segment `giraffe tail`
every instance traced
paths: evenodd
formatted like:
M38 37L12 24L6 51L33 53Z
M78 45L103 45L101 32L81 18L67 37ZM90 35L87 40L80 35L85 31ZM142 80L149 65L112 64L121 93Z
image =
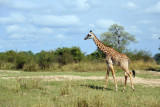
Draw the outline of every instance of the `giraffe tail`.
M135 70L132 70L133 77L135 77Z

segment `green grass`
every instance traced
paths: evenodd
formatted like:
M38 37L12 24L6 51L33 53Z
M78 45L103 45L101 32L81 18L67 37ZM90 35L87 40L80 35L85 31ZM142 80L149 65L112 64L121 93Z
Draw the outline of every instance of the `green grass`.
M123 83L119 82L118 83L118 92L115 92L115 88L114 83L113 83L109 81L107 85L107 89L104 91L102 91L104 85L104 81L102 80L90 80L68 81L59 81L61 82L53 81L44 81L40 79L20 79L16 78L14 79L0 79L0 103L0 107L22 107L20 106L26 107L30 106L37 107L37 106L44 107L79 107L117 107L115 106L122 107L159 107L160 105L160 94L159 87L148 87L150 86L145 87L142 85L135 85L136 90L133 92L130 86L130 84L127 84L127 90L126 92L122 92L123 87ZM90 76L104 76L106 72L105 71L99 72L26 72L20 71L20 73L18 73L0 72L0 78L2 77L19 76L25 76L52 75L67 75ZM116 75L119 76L123 76L124 73L120 72L117 72ZM141 76L145 78L149 78L150 77L146 76L139 74L139 76Z

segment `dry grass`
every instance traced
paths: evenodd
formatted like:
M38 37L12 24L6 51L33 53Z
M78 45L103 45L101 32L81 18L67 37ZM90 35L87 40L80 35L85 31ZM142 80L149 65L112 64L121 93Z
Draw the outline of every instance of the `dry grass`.
M62 66L56 63L56 65L55 63L52 67L51 66L49 70L64 71L77 71L81 72L96 71L103 71L107 69L106 63L104 62L99 62L101 63L95 62L81 62L79 63L73 63L65 65ZM137 60L139 61L132 61L129 66L129 69L142 70L155 70L159 67L158 66L155 61L146 62L142 60ZM117 66L116 66L113 68L117 71L121 70L121 68Z
M155 70L159 67L155 61L150 61L146 62L142 60L137 60L139 61L134 61L130 63L130 69L134 69L143 70L153 70L151 69Z
M53 63L49 65L49 68L43 69L40 68L40 66L38 66L38 64L33 63L24 65L23 70L26 71L43 71L41 70L46 71L77 71L81 72L96 71L104 71L108 68L107 67L105 62L98 62L94 61L92 62L88 61L88 62L70 63L71 64L62 65L58 63ZM139 61L134 61L130 62L129 68L131 69L138 70L157 70L159 67L156 63L155 61L150 61L146 62L142 60L137 60ZM14 64L10 63L0 63L0 69L15 69L15 68ZM121 70L121 68L117 66L114 66L114 69L117 71Z

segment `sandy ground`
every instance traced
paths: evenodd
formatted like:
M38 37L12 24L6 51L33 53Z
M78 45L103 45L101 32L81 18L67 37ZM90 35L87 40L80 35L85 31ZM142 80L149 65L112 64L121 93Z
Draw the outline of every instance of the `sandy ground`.
M32 78L36 78L41 79L45 81L58 81L73 80L105 80L105 76L93 76L85 77L81 76L67 75L55 75L51 76L22 76L17 78L27 78L25 79L29 78L27 79ZM155 86L160 87L160 79L146 79L138 77L134 77L136 78L133 78L133 83L136 84L144 84L146 86ZM160 72L146 71L137 71L137 73L141 72L142 73L156 75L160 76ZM124 82L124 77L116 77L117 82ZM14 79L18 77L16 77L0 77L0 79ZM112 81L113 83L113 78L111 77L109 77L108 81ZM21 71L12 71L12 73L15 72L13 73L18 73ZM129 77L127 82L130 83L130 79ZM4 71L6 72L10 72L11 74L11 71ZM1 70L0 70L0 72L5 72Z

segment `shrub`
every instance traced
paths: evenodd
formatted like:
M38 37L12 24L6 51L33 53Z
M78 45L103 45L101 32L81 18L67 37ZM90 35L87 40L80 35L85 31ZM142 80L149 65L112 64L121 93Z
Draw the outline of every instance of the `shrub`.
M157 63L160 64L160 53L159 53L155 55L154 58Z
M16 67L14 63L6 62L0 62L0 69L5 70L16 69Z
M72 63L74 60L72 53L71 55L71 50L68 48L64 48L66 47L62 48L58 48L55 52L55 58L56 62L57 62L63 65L65 64Z
M36 54L36 58L38 63L42 70L43 69L48 69L50 65L50 64L54 62L54 51L50 51L46 52L45 51L41 51L41 52Z
M24 64L23 69L25 71L36 71L40 70L39 65L37 63L33 62L29 62L29 63Z
M149 51L139 50L140 51L135 50L133 51L127 50L125 53L132 61L137 60L151 61L153 61L153 60L151 53Z

